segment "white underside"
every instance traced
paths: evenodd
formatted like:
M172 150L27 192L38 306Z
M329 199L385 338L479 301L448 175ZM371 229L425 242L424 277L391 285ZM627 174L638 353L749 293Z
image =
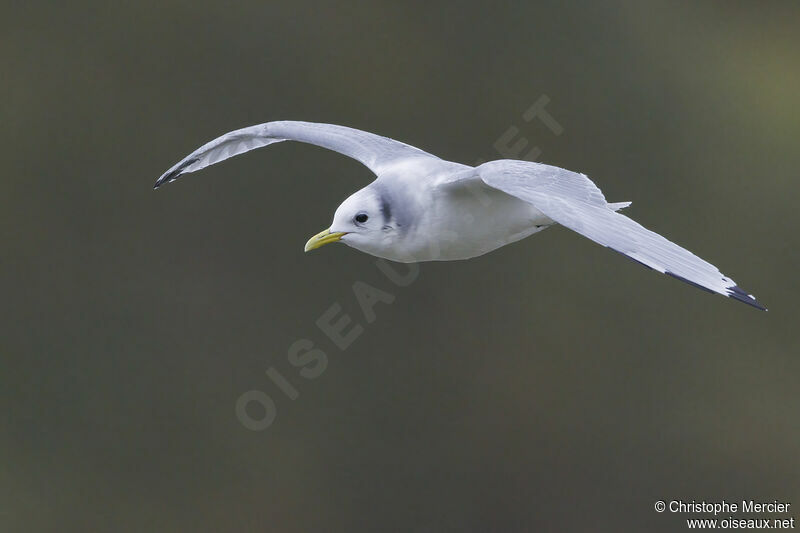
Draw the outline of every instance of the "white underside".
M432 200L404 239L402 249L361 250L390 260L406 263L428 261L443 261L467 259L482 255L536 233L550 226L554 222L529 203L487 186L481 186L477 191L457 187L441 190Z

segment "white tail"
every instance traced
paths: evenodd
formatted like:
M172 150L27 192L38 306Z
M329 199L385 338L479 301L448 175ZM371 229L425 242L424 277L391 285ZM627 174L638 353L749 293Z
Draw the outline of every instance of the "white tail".
M619 202L617 203L611 203L607 204L608 207L614 211L617 211L626 208L631 205L632 202Z

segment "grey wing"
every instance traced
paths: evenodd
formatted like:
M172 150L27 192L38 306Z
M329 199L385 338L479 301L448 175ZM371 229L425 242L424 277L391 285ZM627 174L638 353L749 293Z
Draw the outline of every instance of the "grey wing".
M174 165L156 181L155 188L165 183L173 181L183 174L196 171L239 154L274 143L289 140L309 143L335 151L357 160L377 174L386 166L401 159L416 157L438 158L419 149L395 140L359 130L338 125L291 121L275 121L232 131L205 144Z
M763 310L767 310L753 296L740 289L732 279L725 276L714 266L658 234L647 229L631 219L611 209L599 189L584 175L542 164L519 161L500 160L487 163L476 168L478 176L488 185L532 204L553 220L602 245L613 249L641 264L707 291L730 297Z

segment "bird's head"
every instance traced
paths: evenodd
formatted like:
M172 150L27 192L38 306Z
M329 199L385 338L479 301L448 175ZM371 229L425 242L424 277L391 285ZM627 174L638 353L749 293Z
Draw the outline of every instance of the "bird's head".
M390 199L385 191L374 184L356 192L344 201L336 210L331 227L310 238L305 246L306 253L329 243L341 241L349 246L364 252L381 257L394 246L398 238L398 225L393 215Z

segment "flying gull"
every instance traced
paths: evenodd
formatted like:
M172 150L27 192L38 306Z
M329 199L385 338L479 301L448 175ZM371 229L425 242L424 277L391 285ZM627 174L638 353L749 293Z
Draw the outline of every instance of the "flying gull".
M467 259L481 255L557 224L564 226L647 267L707 291L732 298L762 310L766 310L754 297L741 289L714 266L618 212L631 202L608 203L599 188L584 175L541 163L515 160L496 160L473 167L444 160L402 142L344 126L294 121L276 121L232 131L204 145L173 166L156 181L156 188L181 176L253 149L288 140L310 143L354 158L370 169L377 177L372 183L351 195L336 209L331 227L310 238L304 249L310 251L328 243L339 242L375 256L401 262Z

